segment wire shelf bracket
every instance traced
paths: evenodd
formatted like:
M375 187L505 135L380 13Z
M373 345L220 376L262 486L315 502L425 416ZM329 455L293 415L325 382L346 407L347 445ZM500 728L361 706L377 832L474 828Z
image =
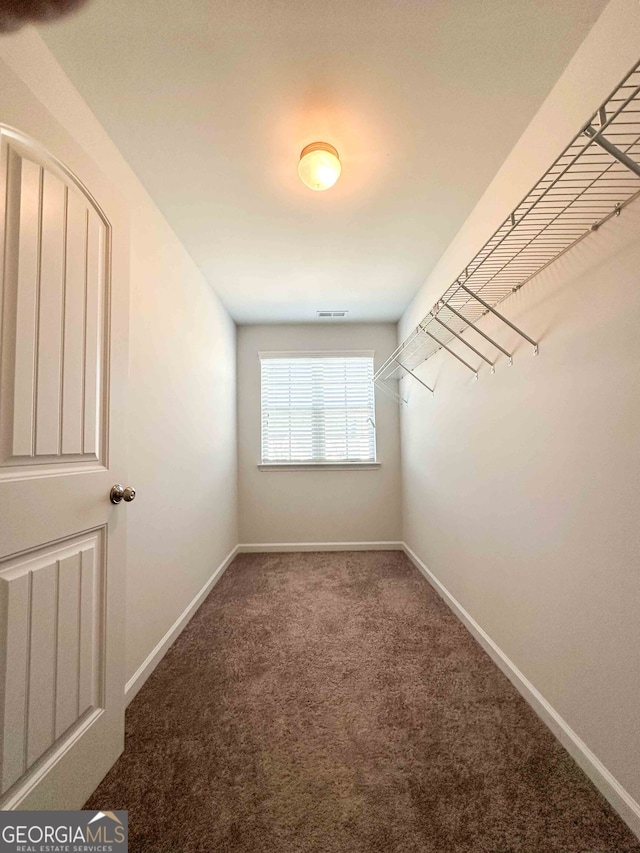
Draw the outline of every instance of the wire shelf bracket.
M402 403L407 401L388 386L390 381L409 376L434 394L433 390L416 372L417 367L443 349L477 376L483 362L495 373L495 362L470 342L470 333L478 334L512 365L513 353L479 327L478 321L489 313L532 346L535 356L539 350L539 343L497 310L496 305L521 288L566 252L621 212L640 195L640 66L639 62L585 124L565 149L473 258L418 325L394 351L374 375L376 385ZM450 347L458 341L481 362L477 368Z
M480 358L490 365L491 373L495 374L495 365L488 357L477 349L465 338L460 334L454 330L444 322L438 318L437 314L433 314L432 316L435 321L454 337L460 341Z
M429 391L433 394L435 390L430 387L411 370L400 362L397 360L397 364L405 371L415 379Z
M459 283L460 288L470 295L474 299L484 306L488 312L490 312L526 340L533 346L533 354L538 355L539 351L539 347L537 342L531 338L524 332L488 303L485 301L477 294L472 291L463 284Z

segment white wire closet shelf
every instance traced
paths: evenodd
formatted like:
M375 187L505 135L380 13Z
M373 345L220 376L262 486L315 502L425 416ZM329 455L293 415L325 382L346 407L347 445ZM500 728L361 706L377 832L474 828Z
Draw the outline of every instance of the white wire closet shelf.
M374 382L384 391L402 400L388 381L410 376L432 391L413 371L421 364L442 349L446 350L477 377L479 365L486 361L493 373L494 358L504 356L511 364L511 353L475 325L485 313L491 312L531 344L537 355L537 342L503 316L495 307L574 245L616 215L640 193L640 66L639 62L601 107L594 114L568 146L443 294L426 316L396 349L374 375ZM481 338L489 342L495 355L489 357L474 346ZM465 348L455 352L449 345L457 339Z

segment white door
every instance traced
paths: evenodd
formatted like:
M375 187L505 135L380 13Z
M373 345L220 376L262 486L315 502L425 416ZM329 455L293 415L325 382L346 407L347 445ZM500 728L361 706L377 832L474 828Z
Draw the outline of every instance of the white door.
M113 483L127 484L124 451L125 387L127 368L128 266L128 225L118 196L90 159L34 100L26 111L31 137L0 125L0 513L0 808L79 808L123 750L124 612L126 502L114 506L108 497Z

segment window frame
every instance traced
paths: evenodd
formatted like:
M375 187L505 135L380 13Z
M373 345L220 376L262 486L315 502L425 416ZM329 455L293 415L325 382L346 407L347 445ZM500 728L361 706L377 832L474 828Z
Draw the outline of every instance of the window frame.
M366 358L371 359L372 375L375 371L374 357L376 353L372 350L316 350L314 351L259 351L258 358L260 377L260 455L261 459L257 466L260 471L298 471L321 470L352 470L356 471L373 470L380 468L380 463L377 456L376 409L375 387L372 382L371 396L373 427L373 442L374 460L343 460L317 459L289 461L266 461L262 458L264 421L263 398L262 361L270 359L291 360L295 359Z

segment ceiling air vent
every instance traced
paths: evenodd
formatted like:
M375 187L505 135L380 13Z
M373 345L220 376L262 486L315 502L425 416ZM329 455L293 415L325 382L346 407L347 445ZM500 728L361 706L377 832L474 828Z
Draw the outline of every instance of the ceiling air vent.
M318 310L316 313L318 319L334 319L345 318L348 314L348 310Z

